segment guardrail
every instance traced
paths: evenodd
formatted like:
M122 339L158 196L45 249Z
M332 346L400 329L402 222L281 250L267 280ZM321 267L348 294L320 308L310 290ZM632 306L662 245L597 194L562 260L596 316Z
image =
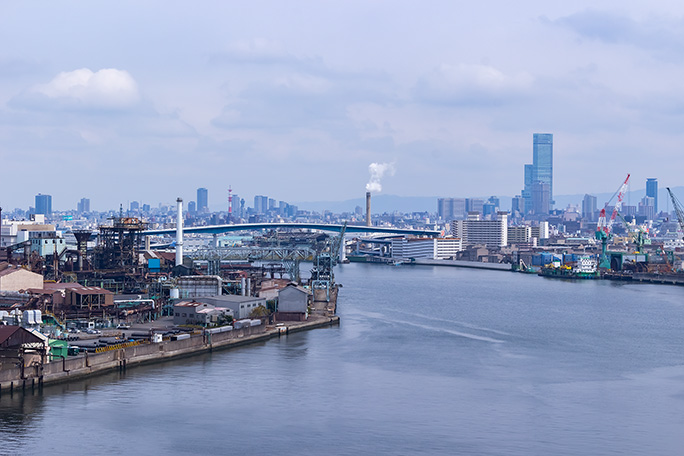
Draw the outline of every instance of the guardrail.
M132 347L141 345L149 343L148 341L144 341L136 341L123 343L102 347L96 348L95 353L101 353L109 351Z

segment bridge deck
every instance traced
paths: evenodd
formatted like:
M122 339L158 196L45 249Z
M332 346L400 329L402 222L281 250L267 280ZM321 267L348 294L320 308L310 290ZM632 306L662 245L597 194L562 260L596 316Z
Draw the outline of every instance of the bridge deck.
M194 227L184 227L182 232L191 234L196 233L219 234L238 231L251 231L267 229L307 229L336 232L340 233L345 225L333 224L299 223L252 223L248 224L218 225ZM352 225L346 225L346 233L370 233L391 234L418 235L439 236L442 232L434 230L428 230L406 229L386 227L372 227ZM171 229L153 230L144 231L142 235L155 235L176 234L176 228Z

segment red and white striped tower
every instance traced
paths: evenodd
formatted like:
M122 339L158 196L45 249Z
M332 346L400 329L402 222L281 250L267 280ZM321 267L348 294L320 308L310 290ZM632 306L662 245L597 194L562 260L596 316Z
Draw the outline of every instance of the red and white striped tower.
M232 187L230 184L228 190L229 194L228 203L229 205L228 210L228 220L231 221L232 221Z

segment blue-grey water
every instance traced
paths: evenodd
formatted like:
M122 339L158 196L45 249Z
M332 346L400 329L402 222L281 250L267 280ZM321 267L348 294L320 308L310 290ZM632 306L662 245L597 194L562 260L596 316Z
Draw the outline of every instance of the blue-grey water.
M267 454L290 455L424 454L509 455L675 455L684 453L684 288L591 281L575 283L520 274L450 268L349 264L337 268L337 280L343 284L339 304L340 326L301 333L246 347L114 373L25 395L4 393L0 399L0 454Z

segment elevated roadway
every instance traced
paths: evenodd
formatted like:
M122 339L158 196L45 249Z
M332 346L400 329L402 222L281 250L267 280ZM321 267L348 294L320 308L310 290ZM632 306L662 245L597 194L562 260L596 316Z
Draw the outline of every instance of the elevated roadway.
M250 223L246 224L215 225L209 226L183 227L183 234L197 233L214 234L221 234L231 232L265 230L294 229L308 229L322 231L327 231L340 233L345 225L337 224L298 223ZM431 230L405 229L398 228L352 225L347 225L345 233L372 233L394 235L420 235L437 236L441 235L441 231ZM147 236L154 235L172 235L176 233L175 227L170 229L152 230L143 231L142 234Z

